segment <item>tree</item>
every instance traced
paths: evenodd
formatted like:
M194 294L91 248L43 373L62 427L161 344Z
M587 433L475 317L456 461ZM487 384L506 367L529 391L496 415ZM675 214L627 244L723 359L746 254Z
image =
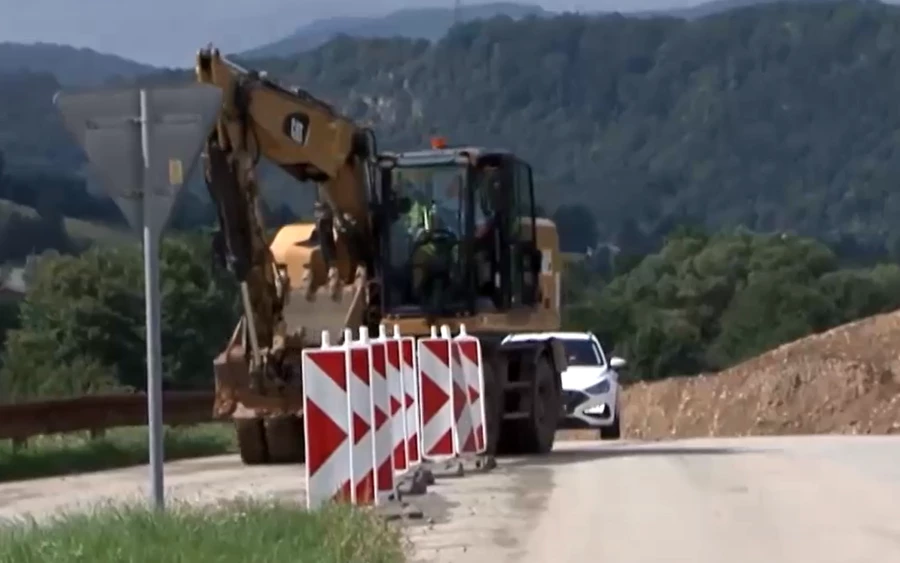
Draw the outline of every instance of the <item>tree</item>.
M7 333L19 326L18 307L18 301L14 299L8 298L0 295L0 350L4 346ZM0 355L0 368L2 368L3 355Z
M145 387L145 367L143 282L140 255L135 247L127 246L114 248L94 248L78 257L66 256L41 260L21 308L21 327L9 333L3 370L0 375L6 386L28 392L81 388L90 383L104 388L114 385L140 389ZM235 289L212 267L206 240L199 235L164 241L161 261L163 368L168 386L207 387L211 384L211 360L231 335L236 319ZM68 367L79 362L90 367L98 379L78 383L71 380L73 373ZM52 378L58 382L36 385L33 378Z
M564 320L571 329L590 329L630 362L630 373L638 379L652 379L721 369L783 343L855 319L900 307L900 266L882 265L871 269L841 270L835 254L824 244L802 237L755 234L744 229L710 235L692 228L679 230L669 236L664 248L645 257L626 273L618 275L599 290L582 280L580 294L569 295Z
M7 262L22 262L30 255L52 249L66 252L71 250L74 246L66 231L61 218L46 220L40 216L26 215L17 211L11 211L4 214L0 213L0 263Z
M566 252L584 252L595 247L598 240L598 234L597 225L593 215L589 209L584 206L574 205L561 205L554 213L552 218L557 227L561 251Z

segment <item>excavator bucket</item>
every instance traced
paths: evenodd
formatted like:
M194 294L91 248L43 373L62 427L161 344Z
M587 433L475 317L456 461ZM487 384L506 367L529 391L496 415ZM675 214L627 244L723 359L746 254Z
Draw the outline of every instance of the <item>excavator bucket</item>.
M318 345L323 332L327 331L332 342L341 342L344 327L359 327L366 306L364 270L360 269L356 274L352 284L324 287L311 292L304 287L293 289L283 312L285 322L290 333L296 327L302 327L304 344L308 346Z

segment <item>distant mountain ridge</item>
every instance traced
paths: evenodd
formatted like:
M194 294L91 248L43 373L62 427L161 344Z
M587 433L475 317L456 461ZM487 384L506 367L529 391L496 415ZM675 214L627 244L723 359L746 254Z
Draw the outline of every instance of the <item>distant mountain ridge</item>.
M668 16L691 20L738 9L773 3L812 4L834 2L839 0L713 0L698 5L685 8L677 8L657 10L647 10L627 15L638 17ZM858 0L862 2L884 3L877 0Z
M239 54L242 58L256 59L285 57L316 48L339 35L346 35L358 38L375 38L404 37L434 41L444 36L458 19L452 8L438 8L430 7L401 9L381 16L361 17L337 17L317 20L302 26L286 37ZM823 3L837 0L712 0L692 7L626 12L622 16L634 18L671 17L691 20L737 9L775 2L796 3ZM540 17L551 17L560 13L545 9L539 5L511 2L493 2L484 4L462 5L458 17L459 22L503 16L519 19L531 16ZM609 15L622 12L586 11L584 15Z
M404 37L437 40L444 36L454 23L457 16L452 8L408 8L395 11L382 16L368 17L337 17L318 20L302 26L287 37L240 54L243 58L270 58L287 56L315 48L327 42L338 35L368 38ZM492 3L461 6L458 16L460 22L491 18L496 16L503 15L517 19L533 15L541 17L555 14L538 5L507 2Z
M19 43L0 42L0 73L26 71L40 73L50 73L64 86L94 86L102 84L118 77L126 79L158 70L157 68L110 54L100 53L91 49L48 43L23 44Z
M239 58L258 59L290 56L316 48L340 35L363 38L403 37L436 40L444 36L457 19L451 7L431 8L405 8L380 16L358 17L336 17L317 20L299 27L288 36L240 53ZM127 79L156 71L156 67L111 54L54 43L24 43L0 42L0 73L23 71L52 73L63 86L93 86L106 83L117 78ZM713 0L693 7L626 13L622 15L633 18L668 17L695 19L731 10L780 1L796 3L822 3L830 0ZM531 16L544 18L559 15L536 4L511 2L494 2L484 4L462 5L457 20L462 22L504 16L519 19ZM588 12L599 16L604 12Z

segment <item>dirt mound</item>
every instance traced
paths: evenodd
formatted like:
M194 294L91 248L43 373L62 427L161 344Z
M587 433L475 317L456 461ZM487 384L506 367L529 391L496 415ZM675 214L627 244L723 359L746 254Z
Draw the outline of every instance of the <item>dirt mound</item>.
M865 319L790 343L720 373L636 384L626 388L623 397L624 435L629 438L650 439L692 437L830 433L857 434L900 433L900 315L900 311Z

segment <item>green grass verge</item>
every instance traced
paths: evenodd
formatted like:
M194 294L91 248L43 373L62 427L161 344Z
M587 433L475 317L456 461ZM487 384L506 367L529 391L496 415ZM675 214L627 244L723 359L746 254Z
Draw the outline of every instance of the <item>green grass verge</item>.
M145 427L111 429L104 437L91 440L87 433L43 436L35 437L29 440L26 448L14 452L10 442L0 442L0 482L85 472L144 464L148 462L148 433ZM170 460L235 453L236 449L233 427L229 424L211 423L189 427L165 428L165 457Z
M141 508L102 508L91 513L59 517L47 523L18 524L0 528L0 563L69 563L80 561L95 563L192 563L196 562L239 563L253 562L304 563L399 563L405 560L402 538L399 530L373 514L346 506L330 506L320 511L308 512L295 505L267 502L240 501L204 508L179 505L160 513Z

